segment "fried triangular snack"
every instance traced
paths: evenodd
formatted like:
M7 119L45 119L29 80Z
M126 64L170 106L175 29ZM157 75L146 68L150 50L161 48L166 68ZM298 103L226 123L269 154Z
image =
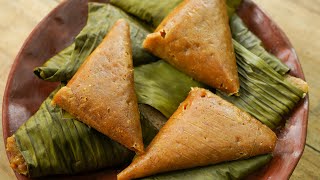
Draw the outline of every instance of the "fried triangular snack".
M234 94L238 92L239 88L239 82L236 61L234 51L232 44L232 38L229 26L225 0L185 0L167 16L157 28L154 33L148 35L143 44L143 47L155 55L167 61L181 71L189 75L195 79L229 94Z
M57 104L64 109L78 118L84 123L92 127L128 148L139 153L143 152L144 147L143 145L138 106L136 95L134 90L133 67L129 24L123 20L118 20L99 46L93 52L86 60L65 87L58 91L53 100L53 103Z
M118 180L134 179L164 172L195 167L209 165L221 162L235 160L272 152L275 146L276 138L275 133L262 123L233 105L207 90L199 88L193 88L186 99L179 107L162 128L147 148L145 154L136 157L130 165L118 175Z

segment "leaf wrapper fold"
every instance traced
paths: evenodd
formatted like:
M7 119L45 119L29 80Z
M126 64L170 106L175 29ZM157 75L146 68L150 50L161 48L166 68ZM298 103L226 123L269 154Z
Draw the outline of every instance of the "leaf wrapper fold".
M194 80L190 77L174 68L174 67L162 60L153 63L140 66L134 69L134 74L135 88L139 103L147 104L153 107L158 110L164 115L169 118L178 107L179 105L187 96L192 87L204 87L204 85Z
M254 54L261 58L261 59L265 61L276 71L281 74L286 74L289 70L289 68L284 64L276 57L265 50L262 43L260 39L251 32L246 26L242 20L238 15L234 14L230 19L230 26L233 38L239 43Z
M88 7L89 9L87 24L76 38L73 44L63 50L58 54L50 59L43 65L34 69L34 73L40 78L47 81L67 81L72 77L83 62L100 43L114 23L119 19L124 18L130 25L130 32L132 44L133 59L134 65L138 65L157 60L154 56L145 51L142 47L142 43L145 38L150 32L150 28L141 23L128 15L120 9L109 4L95 3L89 3Z
M234 40L233 41L236 54L240 84L240 90L239 92L240 96L229 96L219 91L218 94L238 107L254 116L269 127L273 129L280 125L282 118L293 109L300 99L304 97L304 92L298 88L287 82L283 76L277 72L269 65L259 57L252 53L240 44Z
M182 179L187 180L210 180L214 179L216 180L237 179L241 179L245 177L259 169L269 162L272 158L273 155L267 154L265 155L257 156L249 159L233 161L219 164L205 167L200 167L187 170L176 171L152 176L142 179L145 180L178 180Z
M127 162L133 157L133 153L121 145L77 120L69 114L58 107L54 107L51 103L53 96L57 91L56 89L43 103L34 115L16 131L15 136L17 145L24 158L27 163L28 171L28 175L31 177L36 177L54 174L72 174L94 170L109 167L119 166Z
M133 15L150 24L155 28L156 27L160 24L163 18L167 16L177 5L183 1L184 0L160 0L162 1L152 0L111 0L110 3L118 7L119 7L128 13Z

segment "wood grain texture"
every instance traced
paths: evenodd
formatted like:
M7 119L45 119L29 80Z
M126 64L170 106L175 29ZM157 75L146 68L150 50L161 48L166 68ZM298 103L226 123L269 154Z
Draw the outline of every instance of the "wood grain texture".
M1 41L0 46L0 96L0 105L2 108L2 99L7 79L10 69L12 63L21 46L32 30L36 26L40 20L48 14L58 3L57 1L49 0L16 0L12 1L0 0L0 37ZM2 135L2 125L1 123L0 132L0 179L5 180L16 179L14 174L12 170L9 165L5 151ZM0 110L0 117L2 117L2 113Z
M320 0L254 0L258 5L268 13L271 17L283 30L287 35L295 48L300 59L307 81L310 86L310 107L307 144L303 155L298 165L291 178L292 179L320 179L320 139L318 135L320 131L320 120L316 117L320 117L320 62L320 30ZM0 0L0 37L1 41L0 46L0 101L2 107L2 98L10 67L15 57L27 36L41 19L62 0L20 0L10 1ZM2 135L2 128L0 124L0 179L15 179L14 173L9 166L5 152Z

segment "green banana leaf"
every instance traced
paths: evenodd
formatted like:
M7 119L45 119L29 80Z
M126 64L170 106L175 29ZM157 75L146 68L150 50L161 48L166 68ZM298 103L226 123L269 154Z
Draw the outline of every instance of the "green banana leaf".
M172 115L179 105L187 96L192 87L204 87L204 85L194 80L190 77L179 71L164 61L160 59L159 61L134 68L134 75L135 89L138 99L139 103L147 104L153 107L158 110L164 115L168 118Z
M269 64L275 70L282 75L287 73L290 69L284 64L276 57L265 50L260 39L251 32L246 26L242 20L238 15L234 14L230 19L230 26L233 38L243 46L254 54L258 56Z
M184 0L160 0L162 1L154 0L110 0L110 3L118 7L119 7L128 13L133 15L145 21L149 24L150 24L155 28L159 25L164 18L179 4ZM240 4L242 0L226 0L227 6L228 4L227 10L230 17L233 13L234 13L236 9Z
M122 165L127 162L133 157L133 153L121 145L77 120L69 114L58 107L54 107L51 103L52 98L59 88L51 93L49 97L43 102L38 111L15 132L15 137L17 145L24 158L27 163L28 171L28 176L35 177L57 174L71 174L104 168Z
M234 40L233 41L237 59L238 70L240 82L240 90L239 92L240 96L229 96L219 91L218 94L238 107L254 116L269 127L273 129L280 125L282 118L293 109L300 99L304 97L304 92L291 84L285 81L284 77L276 71L264 61Z
M27 164L29 177L36 177L57 174L72 174L94 170L109 167L114 167L122 165L130 161L135 154L123 146L104 135L82 123L62 109L51 104L51 100L59 88L51 93L49 97L45 100L36 113L15 132L15 137L18 148L22 154ZM139 105L144 142L148 144L158 132L161 127L167 120L163 115L153 108L146 105Z
M48 60L46 63L39 67L35 68L34 73L41 79L49 81L67 81L72 77L83 62L97 46L98 46L109 30L118 19L124 18L130 23L130 31L132 43L133 59L134 65L138 65L157 60L154 56L145 51L142 47L142 43L146 36L146 35L150 33L150 28L149 28L128 15L120 9L109 4L95 3L89 3L88 5L89 11L87 24L75 39L74 43L62 51L57 55Z
M155 28L159 25L164 18L165 17L179 4L184 0L160 0L162 1L156 0L110 0L110 3L118 7L119 7L128 13L137 17L151 25Z
M176 171L168 173L156 175L151 177L143 178L143 180L200 180L227 180L242 179L252 173L261 168L266 164L272 159L272 155L268 154L265 155L257 156L249 159L233 161L219 164L205 167L200 167L187 170Z

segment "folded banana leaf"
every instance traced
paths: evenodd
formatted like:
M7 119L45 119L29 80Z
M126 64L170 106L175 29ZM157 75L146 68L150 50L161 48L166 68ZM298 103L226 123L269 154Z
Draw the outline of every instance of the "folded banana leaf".
M135 154L123 146L104 135L82 123L62 109L58 107L54 107L51 103L52 98L59 88L58 88L46 99L35 114L25 123L18 129L14 135L19 150L22 154L27 164L27 175L30 177L36 177L57 174L72 174L94 170L109 167L116 167L130 161ZM143 134L145 144L149 143L157 133L167 119L158 111L146 105L139 105Z
M287 73L290 69L284 64L276 57L265 50L260 39L251 32L246 26L242 20L238 15L234 14L230 19L230 26L233 38L243 46L254 54L258 56L263 60L267 62L272 68L282 75Z
M176 171L168 173L156 175L151 177L143 178L143 180L182 180L180 179L187 180L225 180L242 179L259 169L269 162L272 158L273 155L267 154L265 155L257 156L249 159L233 161L219 164L205 167L194 168L189 170Z
M119 7L128 13L133 15L145 21L149 24L150 24L155 28L159 25L164 18L180 3L184 0L129 0L110 0L110 3L118 7ZM235 11L235 10L241 2L243 0L226 0L228 6L227 10L230 17Z
M240 96L229 96L219 91L218 94L238 107L254 116L272 129L276 128L281 122L282 118L292 110L301 98L303 98L305 93L285 80L284 76L275 71L275 70L259 57L254 54L233 39L233 42L236 54L240 84L240 90L239 92Z
M204 85L194 80L190 77L174 68L174 67L164 61L160 60L159 61L134 68L134 74L135 88L139 103L147 104L153 107L158 110L164 115L169 118L178 107L179 105L187 96L192 87L204 87Z
M112 26L118 19L124 18L129 22L130 26L132 44L133 58L134 65L138 65L157 60L154 56L145 51L142 47L142 43L146 36L146 35L150 33L150 28L141 23L137 20L131 17L121 10L120 9L109 4L95 3L89 3L88 5L89 11L87 23L86 25L80 33L75 39L74 43L62 51L57 55L53 57L40 67L35 68L34 73L40 78L49 81L67 81L73 76L82 63L99 44Z
M56 89L43 103L35 114L14 133L18 148L22 154L27 164L28 172L28 176L32 177L36 177L54 174L71 174L99 169L101 168L117 166L121 165L129 161L133 157L133 153L121 145L82 123L77 120L69 114L58 107L54 107L51 103L53 96L57 91Z
M179 3L183 1L184 0L163 0L159 1L155 0L111 0L110 3L118 7L119 7L128 13L140 18L141 19L152 25L154 28L158 26L161 22L163 18L167 16Z

